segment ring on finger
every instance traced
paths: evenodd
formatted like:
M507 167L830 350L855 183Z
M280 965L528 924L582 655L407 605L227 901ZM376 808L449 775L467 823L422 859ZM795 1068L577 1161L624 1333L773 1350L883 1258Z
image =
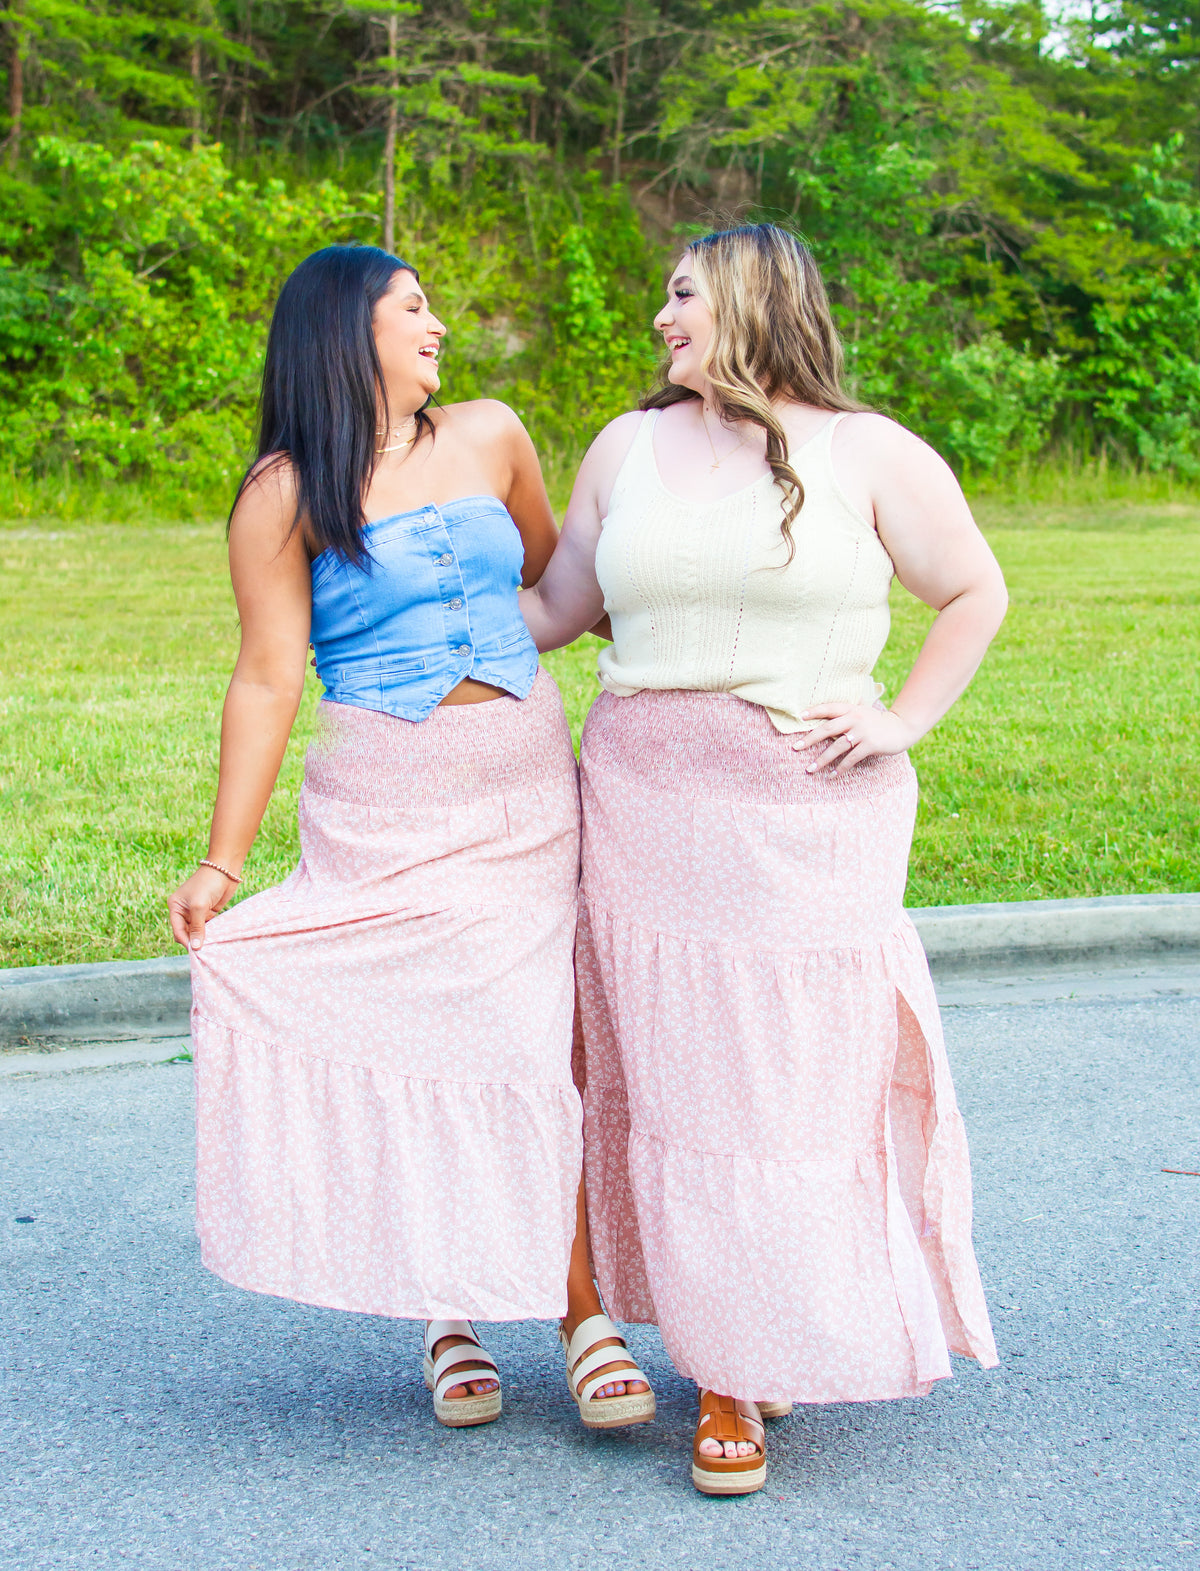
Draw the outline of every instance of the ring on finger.
M853 747L856 744L852 732L848 731L843 734L843 738L849 746Z

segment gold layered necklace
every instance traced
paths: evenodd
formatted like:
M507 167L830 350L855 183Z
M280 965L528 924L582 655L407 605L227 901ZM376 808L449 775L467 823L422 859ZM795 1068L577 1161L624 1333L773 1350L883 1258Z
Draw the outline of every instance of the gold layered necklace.
M400 441L395 441L375 449L377 456L404 449L412 445L416 439L417 431L415 417L412 417L413 430L410 436ZM407 427L403 425L391 429L386 432L376 432L377 437L382 436L396 438Z
M722 457L718 457L707 423L705 408L702 401L701 412L702 424L714 459L710 467L710 473L715 473L723 462L745 445L745 436L741 437L735 446Z

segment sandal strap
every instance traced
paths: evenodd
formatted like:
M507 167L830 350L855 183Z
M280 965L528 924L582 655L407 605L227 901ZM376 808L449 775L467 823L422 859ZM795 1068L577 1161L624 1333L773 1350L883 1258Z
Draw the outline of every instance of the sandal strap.
M595 1343L614 1337L625 1348L624 1338L608 1316L602 1313L587 1318L579 1324L568 1345L566 1355L568 1365L574 1374L577 1365L585 1353L592 1349ZM609 1362L618 1350L610 1348L606 1350L610 1356Z
M580 1382L592 1375L602 1367L616 1363L632 1364L633 1360L628 1357L628 1349L622 1346L597 1348L586 1354L571 1371L572 1382L578 1388ZM618 1376L610 1376L600 1381L602 1385L610 1378L626 1378L625 1374ZM627 1378L636 1378L631 1369Z
M472 1381L483 1379L497 1379L497 1372L494 1366L490 1368L464 1368L445 1373L434 1381L434 1394L439 1401L444 1400L449 1390L466 1385Z
M448 1390L474 1380L499 1378L498 1367L493 1357L481 1344L471 1322L464 1320L434 1320L427 1324L425 1332L425 1349L432 1366L431 1375L436 1399L443 1400ZM431 1352L438 1342L451 1336L467 1339L446 1349L435 1360Z
M434 1377L434 1391L437 1398L442 1401L451 1389L468 1384L473 1381L488 1379L498 1380L498 1372L495 1365L485 1365L465 1362L459 1366L449 1369Z
M458 1320L442 1319L427 1322L424 1333L425 1351L432 1358L432 1350L438 1341L448 1336L458 1336L468 1338L474 1345L481 1345L473 1324L467 1320Z
M623 1347L597 1348L583 1357L577 1367L570 1372L571 1384L580 1401L589 1402L602 1387L617 1381L626 1382L638 1380L649 1386L649 1382L643 1372L627 1354L628 1350ZM620 1368L610 1368L612 1364L625 1365ZM606 1373L595 1373L606 1368Z
M447 1371L456 1370L455 1377L449 1381L450 1385L460 1384L472 1379L496 1377L499 1368L490 1354L480 1347L456 1345L441 1353L433 1365L433 1380L439 1384L446 1376Z
M765 1430L753 1403L716 1394L706 1390L701 1392L700 1401L701 1411L697 1426L696 1440L712 1439L721 1443L747 1441L753 1443L765 1456ZM710 1423L713 1427L709 1433L701 1434L701 1430Z
M577 1387L580 1402L586 1403L591 1401L597 1391L606 1385L619 1381L624 1382L641 1381L649 1388L650 1383L644 1373L636 1366L611 1371L606 1374L596 1376L584 1382L582 1387ZM620 1351L611 1349L607 1351Z

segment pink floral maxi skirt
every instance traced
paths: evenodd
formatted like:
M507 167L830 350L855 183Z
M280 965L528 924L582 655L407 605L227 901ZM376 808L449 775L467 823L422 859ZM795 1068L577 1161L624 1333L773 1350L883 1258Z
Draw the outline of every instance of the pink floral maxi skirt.
M623 1321L657 1322L674 1365L701 1385L736 1397L813 1403L921 1395L950 1371L950 1349L992 1366L997 1359L972 1246L970 1168L925 953L901 905L918 790L907 757L871 759L845 777L814 775L761 709L728 694L647 691L626 699L601 694L588 717L582 749L583 881L577 967L584 1041L586 1172L594 1262L609 1312Z
M193 1032L197 1094L198 1227L204 1264L232 1284L301 1301L388 1316L493 1320L561 1314L581 1161L581 1108L571 1075L572 957L577 905L579 815L576 765L558 691L541 671L530 697L439 708L418 725L372 711L324 702L300 797L302 860L288 880L216 918L193 965Z

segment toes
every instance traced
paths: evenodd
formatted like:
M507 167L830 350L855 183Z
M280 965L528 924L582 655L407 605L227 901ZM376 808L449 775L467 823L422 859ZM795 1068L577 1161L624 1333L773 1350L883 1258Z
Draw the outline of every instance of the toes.
M750 1443L743 1441L739 1441L737 1447L737 1452L739 1457L746 1457L752 1453L753 1448Z
M468 1382L449 1388L446 1393L446 1398L452 1400L459 1400L472 1396L480 1396L490 1394L498 1388L498 1382L494 1380L481 1380Z
M731 1441L724 1442L724 1456L728 1459L736 1459L738 1452L738 1443Z
M593 1400L604 1399L609 1399L615 1396L644 1392L650 1389L647 1383L641 1380L635 1380L613 1379L597 1388L593 1396Z
M705 1439L700 1442L699 1449L701 1454L710 1457L721 1457L724 1453L721 1444L713 1439Z

